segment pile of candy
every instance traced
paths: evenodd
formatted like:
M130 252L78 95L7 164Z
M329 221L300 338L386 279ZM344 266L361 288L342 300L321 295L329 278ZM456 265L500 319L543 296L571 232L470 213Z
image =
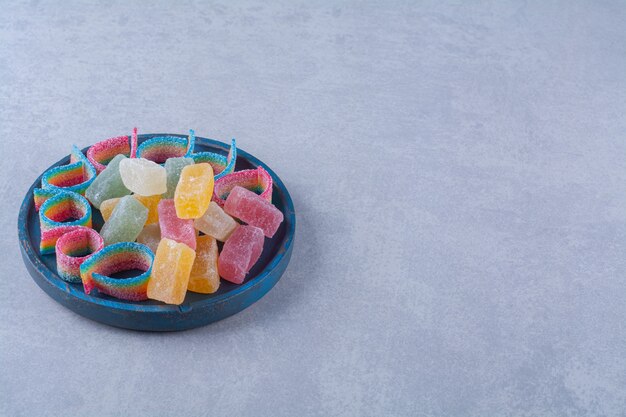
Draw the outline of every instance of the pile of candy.
M35 206L39 213L41 232L40 250L42 254L56 253L58 275L65 281L82 283L87 295L95 288L102 293L125 300L157 300L170 304L182 304L187 291L209 294L218 291L221 278L240 285L262 253L265 238L275 234L283 220L283 213L272 204L272 177L262 167L234 172L237 155L236 143L232 141L228 156L207 152L194 153L195 136L191 129L188 139L168 136L150 138L137 146L137 128L131 136L120 136L102 141L90 147L85 155L74 145L68 165L55 167L43 174L41 187L34 191ZM92 228L92 210L99 210L105 222L99 232ZM110 275L131 270L143 271L140 275L129 278L115 278Z

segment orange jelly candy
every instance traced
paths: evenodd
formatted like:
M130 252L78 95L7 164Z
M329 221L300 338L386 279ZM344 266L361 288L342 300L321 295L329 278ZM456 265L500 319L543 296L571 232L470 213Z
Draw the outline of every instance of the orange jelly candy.
M148 298L161 301L168 304L173 304L180 305L184 300L188 285L190 274L195 258L195 252L186 245L164 237L159 243L153 264L151 276L147 288L147 294Z
M196 256L190 276L187 290L199 293L210 294L216 292L219 287L220 281L218 270L218 249L216 239L208 235L205 235L197 237Z

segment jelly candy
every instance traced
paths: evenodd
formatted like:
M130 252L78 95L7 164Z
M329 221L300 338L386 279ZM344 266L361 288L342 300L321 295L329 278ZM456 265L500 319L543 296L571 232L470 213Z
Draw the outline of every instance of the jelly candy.
M108 221L105 222L100 232L106 246L120 242L133 242L141 232L146 222L148 215L148 209L144 206L132 196L126 196L121 198L115 207Z
M224 206L224 211L232 216L237 218L248 224L261 228L266 236L270 238L274 235L284 218L283 213L272 204L255 193L237 185L232 190L229 195Z
M148 210L148 218L145 224L152 224L158 222L158 216L157 207L160 200L162 197L158 195L146 197L135 194L131 195L144 205ZM103 201L100 206L100 212L104 221L108 221L113 211L113 210L120 200L120 198L115 198Z
M137 194L144 196L160 195L167 191L166 180L166 173L165 168L154 162L143 158L137 158L129 159L127 158L120 161L119 170L123 183L128 189Z
M167 190L162 197L165 198L170 199L174 198L175 189L179 181L180 175L182 170L185 166L193 164L194 160L190 158L182 157L176 157L174 158L170 158L165 161L165 165L167 181Z
M205 235L197 237L197 244L196 255L190 275L188 286L188 290L193 292L209 294L216 292L220 284L217 264L218 258L218 249L216 240L212 236Z
M179 182L176 188L174 198L177 216L182 219L193 219L201 217L208 208L213 192L214 179L212 167L207 163L196 164L185 166L181 172Z
M196 232L192 219L182 219L177 216L174 200L170 199L166 199L159 202L158 207L159 223L162 237L171 239L184 244L195 250L196 248Z
M238 284L242 283L246 275L259 258L262 252L264 241L263 231L256 227L247 225L243 225L236 228L230 237L224 244L218 259L218 265L219 275L226 280Z
M100 212L102 217L105 222L108 221L114 209L119 202L121 198L113 198L103 201L100 205Z
M137 238L137 242L143 244L147 246L155 253L157 249L159 243L161 239L161 233L160 228L158 223L154 224L150 224L145 226Z
M135 198L147 208L148 208L148 216L146 224L153 224L159 221L157 208L159 203L161 199L161 195L146 196L142 196L137 194L133 194L134 199Z
M188 285L189 278L195 257L195 251L186 245L164 237L159 243L153 265L152 275L147 288L147 294L148 298L161 301L170 304L180 305L184 300Z
M122 180L119 170L120 161L127 159L124 155L118 154L108 164L104 170L100 173L86 191L85 196L95 207L99 209L102 202L109 199L124 196L130 194L130 190L126 188Z
M202 216L194 221L194 227L207 235L209 235L222 242L226 241L228 238L238 225L238 224L232 217L225 213L219 205L212 200L207 210Z

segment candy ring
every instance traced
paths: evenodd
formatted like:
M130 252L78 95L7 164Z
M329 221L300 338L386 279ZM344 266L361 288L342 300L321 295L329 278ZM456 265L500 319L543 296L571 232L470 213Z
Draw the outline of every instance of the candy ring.
M190 130L190 134L187 139L179 137L167 136L160 136L151 138L140 144L137 149L137 157L147 159L160 164L165 162L168 158L177 157L183 157L192 154L195 142L195 135L193 130Z
M121 242L107 246L84 261L80 267L80 273L86 295L95 288L100 292L114 297L126 300L139 301L147 299L147 285L150 278L154 256L151 250L145 245L133 242ZM114 278L109 275L134 269L146 271L139 275L129 278Z
M215 181L213 200L222 207L231 190L236 186L240 186L256 193L271 203L273 181L271 175L263 168L260 166L256 169L244 170L235 172L227 175Z
M190 155L193 159L195 163L209 163L212 167L215 174L214 180L216 180L234 172L237 155L236 140L232 139L228 156L223 155L211 152L201 152Z
M102 172L106 167L106 166L116 155L121 154L133 158L137 150L137 128L134 128L132 137L126 136L119 136L103 140L91 146L87 152L87 158L95 168L98 174Z
M50 254L55 252L56 243L59 238L65 234L79 229L85 226L60 226L53 229L45 231L41 231L40 250L41 254Z
M80 265L95 253L104 247L104 243L102 237L94 229L79 226L74 230L62 235L57 241L55 246L57 269L59 276L67 282L76 283L82 282L80 272Z
M74 144L70 157L70 163L66 165L58 166L51 168L42 175L42 189L54 189L70 191L84 195L86 190L96 177L96 170L82 152Z
M40 243L40 250L42 254L50 253L54 252L54 246L51 246L51 239L55 242L61 234L57 235L50 232L60 227L75 226L81 226L92 227L91 218L92 214L91 207L87 199L79 194L67 191L63 191L58 193L45 201L42 205L39 212L40 224L40 228L42 235L42 239ZM43 238L46 233L46 239ZM69 230L63 229L67 232Z

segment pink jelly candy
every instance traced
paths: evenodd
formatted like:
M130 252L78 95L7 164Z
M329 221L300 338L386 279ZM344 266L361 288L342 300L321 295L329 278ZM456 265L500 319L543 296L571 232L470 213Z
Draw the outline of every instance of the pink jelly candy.
M239 219L248 224L262 229L264 235L270 238L274 235L284 218L282 212L272 204L255 193L240 186L235 186L231 191L224 206L224 211L230 215Z
M161 231L161 238L167 238L185 244L195 251L196 248L196 232L193 219L181 219L177 217L174 200L172 199L163 199L158 204L158 209L159 224Z
M238 284L242 283L246 275L259 258L263 250L264 238L263 231L255 226L243 225L235 230L224 244L218 259L218 267L219 275L224 279L233 283Z

